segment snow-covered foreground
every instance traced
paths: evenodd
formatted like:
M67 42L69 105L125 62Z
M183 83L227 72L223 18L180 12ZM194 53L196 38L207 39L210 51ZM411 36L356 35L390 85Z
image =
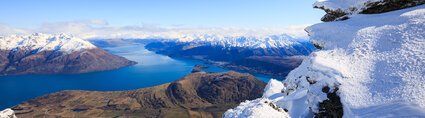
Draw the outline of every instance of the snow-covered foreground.
M425 5L380 14L360 15L353 15L350 19L343 21L321 23L311 26L306 29L310 36L310 41L323 47L322 50L314 52L307 58L303 62L299 67L292 71L282 83L275 81L270 81L268 87L266 87L264 98L245 102L238 107L225 113L224 117L237 117L239 116L266 117L262 114L255 114L251 112L269 112L268 109L256 107L245 107L248 106L259 106L258 100L268 99L282 109L288 110L284 115L280 114L266 114L276 117L286 117L286 115L293 117L310 117L315 113L321 113L324 108L318 105L328 99L329 93L336 93L340 98L344 117L425 117Z
M17 118L15 115L13 110L9 109L4 109L6 110L0 111L0 118Z

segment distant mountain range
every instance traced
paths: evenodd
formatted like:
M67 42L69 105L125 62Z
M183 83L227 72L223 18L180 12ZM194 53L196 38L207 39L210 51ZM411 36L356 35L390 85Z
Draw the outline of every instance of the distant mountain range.
M164 40L164 42L171 42L190 43L213 46L229 48L227 47L239 47L255 49L258 48L283 48L287 47L289 48L292 46L298 45L302 45L301 43L306 41L305 39L301 38L295 38L285 34L282 34L278 35L256 36L232 36L210 35L202 35L194 37L185 37L177 39L174 39Z
M33 74L45 74L68 73L82 73L115 69L136 64L136 62L128 60L123 57L117 56L98 48L89 42L73 36L65 34L56 34L58 35L36 33L29 35L12 35L0 39L0 75L10 75Z
M304 56L309 54L316 49L314 45L301 39L297 39L284 34L280 35L274 35L263 37L212 37L206 36L197 38L179 39L172 39L153 42L146 45L146 49L172 57L196 59L206 61L214 64L220 67L235 70L239 70L257 73L277 76L282 78L286 76L288 72L298 66Z

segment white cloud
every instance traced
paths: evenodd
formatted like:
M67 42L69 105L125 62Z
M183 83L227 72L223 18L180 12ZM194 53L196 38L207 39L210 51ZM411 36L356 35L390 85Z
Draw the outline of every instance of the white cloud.
M108 22L100 20L78 20L80 21L67 22L47 23L43 24L39 27L35 28L13 28L5 26L0 26L0 35L20 34L37 33L35 32L48 33L66 33L75 35L85 39L97 38L101 39L108 38L136 38L140 39L151 38L161 38L172 39L202 36L220 36L224 37L237 36L251 36L260 37L264 36L273 35L287 34L294 37L299 38L308 36L304 30L305 26L306 27L310 25L294 26L283 28L251 28L229 27L195 27L173 26L164 26L148 24L138 25L116 26L109 26Z
M103 20L82 20L78 21L75 22L79 23L89 24L102 25L108 25L108 22Z

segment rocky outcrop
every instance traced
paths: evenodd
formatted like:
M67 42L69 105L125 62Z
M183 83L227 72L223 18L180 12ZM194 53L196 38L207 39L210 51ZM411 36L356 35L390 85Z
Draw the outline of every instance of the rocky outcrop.
M362 0L365 1L362 5L356 6L352 6L348 8L344 8L336 9L328 8L324 5L323 7L322 4L315 5L314 8L318 8L324 10L327 14L324 15L321 20L325 22L343 20L350 19L348 18L350 17L345 15L358 14L372 14L383 13L396 10L412 7L420 5L425 4L425 0L367 0L369 1Z
M328 99L321 102L319 102L318 111L318 113L315 113L315 117L320 118L342 118L343 116L343 106L340 100L340 98L336 93L338 90L338 88L336 88L332 91L330 91L330 88L326 86L327 87L322 88L322 92L326 93Z
M423 0L384 0L381 2L376 2L367 4L367 9L364 10L359 13L364 14L372 14L383 13L391 11L403 9L420 5L425 4L425 1Z
M19 49L9 50L0 50L0 75L11 75L34 74L47 74L70 73L82 73L98 71L110 70L124 67L136 64L136 62L128 60L123 57L117 56L98 48L93 48L91 49L87 49L76 51L69 53L58 51L54 51L48 50L44 51L30 50Z
M123 91L110 91L106 92L94 91L81 91L77 90L54 93L39 97L25 102L12 108L18 117L121 117L187 117L214 117L219 118L228 109L233 107L243 101L261 97L264 88L266 83L247 73L240 73L231 71L222 73L212 73L200 71L189 74L176 81L169 83L152 87L135 90Z

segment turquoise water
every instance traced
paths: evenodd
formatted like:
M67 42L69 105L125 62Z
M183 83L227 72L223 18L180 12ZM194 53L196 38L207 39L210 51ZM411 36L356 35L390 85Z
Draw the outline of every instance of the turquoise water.
M174 81L190 73L195 64L201 64L210 66L212 68L204 69L204 71L215 72L222 72L229 71L211 65L205 64L203 62L195 60L179 59L175 59L146 50L143 45L138 45L134 46L130 46L109 48L105 48L106 51L119 55L138 62L138 64L133 66L114 70L98 72L78 74L65 74L43 75L30 75L8 76L0 76L0 110L11 107L27 100L50 93L66 90L80 90L103 91L113 91L137 89L154 86ZM258 78L267 82L270 78L270 76L258 75L254 75Z

